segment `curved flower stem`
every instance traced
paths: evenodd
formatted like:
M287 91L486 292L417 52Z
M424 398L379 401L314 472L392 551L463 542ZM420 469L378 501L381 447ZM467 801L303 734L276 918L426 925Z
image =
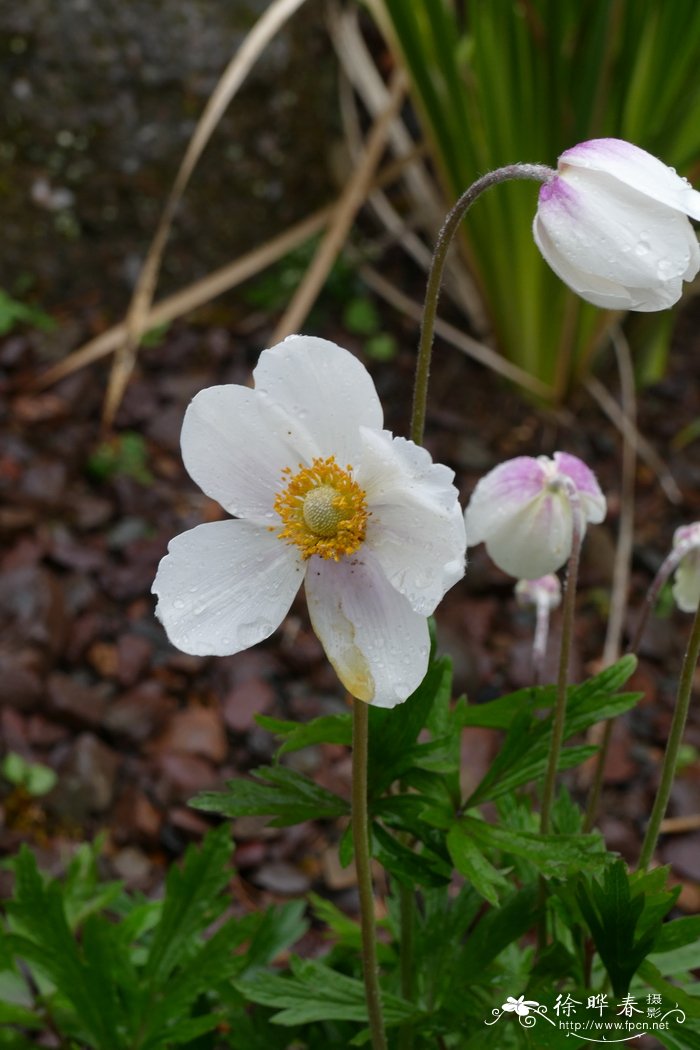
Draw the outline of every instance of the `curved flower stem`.
M642 870L646 870L653 856L659 836L661 823L664 818L674 780L679 751L681 745L691 698L694 675L700 653L700 605L696 612L682 668L677 697L670 733L664 757L661 779L643 843L638 866Z
M422 444L425 421L428 385L436 314L443 274L448 250L463 217L480 194L494 185L514 179L526 179L547 182L557 173L545 165L517 163L490 172L474 182L459 199L447 216L437 239L427 283L415 377L410 438L417 444Z
M373 1050L387 1050L378 978L374 907L370 862L369 828L367 799L368 771L368 704L353 698L352 703L353 721L352 770L352 829L359 896L362 940L362 957L366 999Z
M583 537L583 520L578 492L574 485L570 484L567 488L573 518L572 545L568 562L563 601L562 634L557 684L557 693L553 717L552 736L548 765L543 793L540 822L540 834L549 834L559 759L564 735L568 673L573 632L576 592L581 545Z
M675 546L664 560L657 572L647 593L643 607L638 620L634 636L628 648L630 652L637 653L650 614L654 607L663 586L685 556L696 544L692 542L682 542Z

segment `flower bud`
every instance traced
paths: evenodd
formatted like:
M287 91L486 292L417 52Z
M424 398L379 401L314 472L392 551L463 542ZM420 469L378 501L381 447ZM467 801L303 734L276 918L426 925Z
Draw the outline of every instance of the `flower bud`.
M700 194L672 169L645 151L620 139L605 138L586 141L564 152L559 158L557 174L542 186L533 227L534 240L550 267L574 292L595 305L613 310L658 311L672 306L681 296L683 281L692 281L700 268L700 251L697 238L688 216L700 220Z

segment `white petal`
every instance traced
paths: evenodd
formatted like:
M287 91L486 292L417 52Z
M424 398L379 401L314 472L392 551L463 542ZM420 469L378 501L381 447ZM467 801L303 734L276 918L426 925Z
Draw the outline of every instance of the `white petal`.
M427 670L430 645L426 618L414 612L406 599L389 584L372 554L364 547L358 556L337 562L316 557L309 560L305 583L311 621L329 659L345 688L356 698L389 709L404 701L419 685Z
M544 228L558 253L568 259L577 270L632 288L656 289L682 277L689 267L696 242L694 231L685 215L646 197L606 174L569 169L564 175L555 178L540 191L539 228Z
M169 553L161 560L152 590L159 598L156 613L173 644L182 651L195 655L229 655L243 650L267 638L283 620L303 579L303 566L295 549L283 543L265 529L245 521L232 520L201 525L174 538L169 545Z
M511 521L540 496L547 482L547 473L543 462L533 457L521 456L507 461L494 468L478 482L471 497L465 513L467 540L469 547L488 540L493 533L504 525L509 529Z
M238 385L224 385L207 388L199 392L188 407L183 424L181 439L182 456L188 473L206 494L217 501L231 514L267 523L275 517L272 508L275 496L282 486L282 469L289 465L296 467L298 458L288 445L273 434L269 422L260 412L260 399L254 391Z
M548 265L561 280L578 295L587 301L603 309L619 310L640 309L635 304L635 297L631 291L618 283L585 273L573 265L571 261L562 254L550 238L538 212L533 223L533 237L537 246Z
M607 510L606 500L599 486L594 474L586 464L577 457L565 452L555 452L553 458L557 469L568 476L574 483L578 491L583 512L588 522L593 523L601 523L605 518Z
M363 452L356 478L366 493L369 513L365 546L372 550L389 582L408 599L413 609L425 616L431 614L447 590L464 575L466 539L463 519L451 470L433 462L426 450L403 438L393 438L387 431L372 431L362 427Z
M383 412L372 379L362 363L348 351L327 340L304 336L291 336L283 342L263 352L254 371L255 388L263 403L263 409L274 430L285 442L289 442L307 463L316 457L335 455L340 466L356 465L360 452L359 425L379 429L383 426Z
M545 492L516 513L504 520L490 532L485 541L487 552L498 567L514 577L525 579L534 579L556 571L566 562L571 551L573 523L571 510L568 498L565 494Z
M686 180L676 174L674 170L646 151L626 141L612 138L604 138L584 142L564 152L559 159L560 167L570 166L596 171L606 172L628 186L667 206L681 211L700 220L700 193L692 188Z
M700 550L696 548L690 551L681 561L676 571L672 590L675 601L681 610L688 613L694 613L698 607L700 600Z

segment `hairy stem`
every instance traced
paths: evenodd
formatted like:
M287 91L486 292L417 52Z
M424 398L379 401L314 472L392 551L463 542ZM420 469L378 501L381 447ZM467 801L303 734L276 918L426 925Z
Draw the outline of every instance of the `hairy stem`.
M646 870L651 862L660 832L661 823L665 815L675 776L676 768L691 699L694 675L700 653L700 606L696 611L692 629L682 668L677 697L669 738L665 752L659 787L647 828L639 860L639 869Z
M352 704L353 718L352 775L352 829L359 896L362 940L362 958L366 1000L373 1050L387 1050L379 987L373 892L370 862L369 829L367 800L368 770L368 704L353 698Z
M435 322L442 279L448 251L463 217L480 194L494 185L514 179L526 179L548 182L557 172L544 165L516 163L490 172L474 182L459 199L448 215L438 237L427 282L414 386L412 416L410 437L417 445L422 443L425 424L427 397Z
M622 465L620 510L609 617L603 654L603 666L608 667L619 658L627 600L633 544L636 458L637 450L633 434L636 426L636 409L635 380L629 346L617 324L612 330L611 339L615 352L621 388L621 406L624 418L629 422L631 428L622 430ZM596 821L614 720L610 719L603 725L599 724L593 728L591 739L599 744L588 800L584 825L584 831L590 831Z
M564 591L562 621L562 634L558 672L556 701L553 715L552 738L542 800L540 823L540 834L549 834L559 759L564 736L568 674L573 633L577 580L581 546L583 537L583 523L578 492L573 484L567 489L571 507L573 522L571 553L569 557Z

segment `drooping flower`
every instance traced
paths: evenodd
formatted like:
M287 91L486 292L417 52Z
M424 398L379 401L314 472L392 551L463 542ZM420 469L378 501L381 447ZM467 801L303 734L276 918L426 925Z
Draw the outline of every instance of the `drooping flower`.
M681 297L683 281L692 281L700 268L700 252L696 234L687 216L700 220L700 194L671 168L639 147L619 139L604 138L586 141L564 152L559 158L557 174L542 186L533 227L534 238L543 256L558 276L581 297L600 307L619 310L654 311L669 308Z
M488 553L499 568L511 575L523 579L535 579L554 572L564 564L571 553L573 530L572 492L580 504L583 531L587 522L599 524L605 517L606 501L591 470L576 456L556 451L553 458L520 456L500 464L478 482L465 512L466 529L470 547L484 541Z
M446 591L463 575L466 545L463 520L451 469L433 462L427 450L382 429L383 413L373 382L363 365L349 352L326 340L295 335L262 354L254 371L255 389L234 385L212 387L199 392L186 411L181 439L184 464L194 481L236 518L202 525L173 539L160 565L152 590L159 596L156 612L174 646L195 655L233 655L269 636L282 621L303 581L312 625L341 681L355 698L390 708L411 695L425 674L430 649L427 620Z
M681 557L676 569L672 591L677 605L683 612L694 613L700 602L700 521L687 526L683 526L675 530L673 541L673 553Z

